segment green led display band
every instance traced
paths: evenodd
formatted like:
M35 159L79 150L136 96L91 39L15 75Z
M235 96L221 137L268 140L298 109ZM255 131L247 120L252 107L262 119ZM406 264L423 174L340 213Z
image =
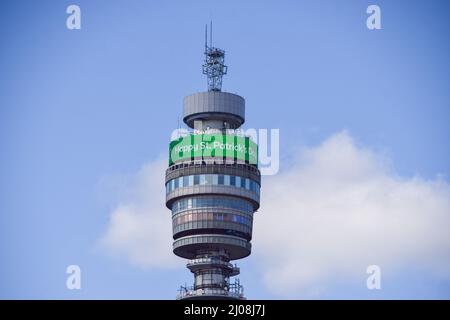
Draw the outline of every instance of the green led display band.
M245 162L251 164L257 165L258 161L258 149L257 144L248 137L242 137L234 135L212 134L191 134L191 135L180 138L171 142L169 148L169 166L178 161L185 160L189 160L209 158L215 158L232 159Z

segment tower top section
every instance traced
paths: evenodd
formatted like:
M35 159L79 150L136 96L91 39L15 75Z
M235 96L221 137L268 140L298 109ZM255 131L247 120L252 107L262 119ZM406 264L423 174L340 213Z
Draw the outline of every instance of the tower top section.
M227 67L224 63L225 59L225 51L219 48L213 47L212 38L212 20L210 23L210 33L209 46L208 43L208 28L206 24L205 29L205 58L203 66L203 72L207 77L208 91L221 91L222 85L222 79L223 75L227 74Z

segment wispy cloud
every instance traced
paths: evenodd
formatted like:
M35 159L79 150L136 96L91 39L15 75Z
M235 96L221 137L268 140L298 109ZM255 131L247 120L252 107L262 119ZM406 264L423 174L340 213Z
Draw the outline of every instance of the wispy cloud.
M254 253L262 262L265 283L270 290L283 296L298 297L317 292L317 287L326 290L334 278L356 279L365 273L365 268L371 264L377 264L385 271L392 271L410 265L439 277L450 277L450 234L447 229L450 224L450 185L441 179L425 180L418 177L404 178L397 175L391 166L388 158L373 151L356 146L348 133L342 132L330 137L319 146L301 151L288 169L278 175L264 178L262 192L261 211L256 213L254 232Z
M102 181L102 188L110 188L115 189L119 204L111 212L106 231L99 244L113 256L124 258L132 264L144 268L154 267L159 268L165 268L175 266L179 266L181 261L172 254L172 246L171 213L165 206L164 172L167 167L167 159L158 159L143 166L139 172L133 175L107 178Z
M366 266L373 264L379 265L383 272L395 273L411 266L435 277L450 277L450 185L442 179L425 180L419 177L404 178L396 174L388 158L372 150L357 146L347 132L341 132L330 137L318 146L301 150L290 166L276 175L263 178L261 209L255 214L253 246L253 253L269 291L284 297L297 298L326 291L336 278L345 279L361 278L364 287ZM106 231L100 242L108 252L137 266L147 268L160 268L179 267L184 262L172 254L172 247L170 211L165 207L164 177L167 161L162 159L148 163L137 173L129 176L106 179L102 184L115 186L118 205L112 209Z

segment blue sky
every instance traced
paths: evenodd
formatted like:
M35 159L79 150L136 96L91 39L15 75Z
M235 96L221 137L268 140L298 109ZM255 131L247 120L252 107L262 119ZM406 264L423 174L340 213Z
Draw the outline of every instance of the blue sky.
M449 127L450 78L448 1L132 1L20 1L2 2L0 13L0 261L0 298L84 298L173 299L179 284L193 281L181 258L177 267L138 267L124 259L111 258L98 244L107 227L111 211L122 201L121 196L105 187L102 181L123 181L119 177L133 175L145 164L157 160L167 149L170 135L181 117L182 97L206 89L206 80L201 73L204 25L213 18L215 45L225 49L228 72L224 79L223 91L239 93L246 99L246 127L280 129L280 169L285 171L297 147L314 148L338 132L346 129L356 146L364 146L388 158L398 177L405 180L414 177L432 181L439 176L447 186L450 178ZM412 267L385 276L383 291L368 291L363 285L366 274L350 279L337 275L317 297L326 298L450 298L450 280ZM263 272L255 256L239 261L247 296L254 298L277 298L281 297L260 281ZM369 31L366 27L366 9L369 4L379 4L382 14L382 30ZM71 4L79 4L82 14L82 30L67 30L65 9ZM82 271L82 290L66 290L66 266L78 264Z

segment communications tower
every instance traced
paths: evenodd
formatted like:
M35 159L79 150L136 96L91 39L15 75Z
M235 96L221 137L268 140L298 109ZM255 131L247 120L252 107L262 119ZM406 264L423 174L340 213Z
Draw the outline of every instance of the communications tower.
M165 174L166 194L166 205L172 212L173 240L173 253L188 260L187 267L194 275L194 282L192 286L181 286L177 299L244 299L243 288L238 279L232 282L229 278L240 274L240 269L230 261L247 257L251 252L252 227L254 214L260 206L260 192L261 178L258 166L258 156L257 144L240 129L245 120L245 99L238 95L221 91L223 75L227 73L225 62L225 51L212 45L212 24L211 24L209 45L207 26L205 33L205 46L203 72L207 77L208 91L185 96L183 104L183 121L190 128L188 133L171 141L169 149L169 166Z

